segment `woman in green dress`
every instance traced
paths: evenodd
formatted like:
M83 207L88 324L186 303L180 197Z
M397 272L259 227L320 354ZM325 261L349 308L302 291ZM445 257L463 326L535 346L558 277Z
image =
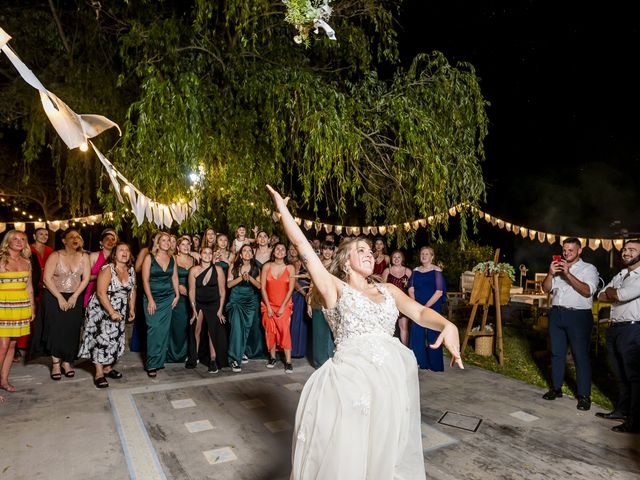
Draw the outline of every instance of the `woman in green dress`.
M172 256L170 235L163 232L155 239L150 253L143 262L142 271L143 288L145 293L144 306L147 328L147 349L146 368L148 376L153 378L157 376L157 370L164 367L169 339L169 333L171 325L172 311L178 303L180 296L178 286L178 271L174 257Z
M226 278L227 278L230 265L232 265L234 261L235 257L229 248L229 240L227 235L223 234L218 234L216 238L216 248L212 251L214 251L214 257L215 265L222 268Z
M169 338L166 361L168 363L178 363L183 362L187 358L188 348L187 344L189 327L189 320L191 317L190 303L188 297L188 279L189 269L194 266L195 262L194 258L190 255L191 243L191 238L185 235L178 239L177 244L177 253L175 256L178 274L178 288L180 295L178 303L172 312L171 324Z
M255 244L254 257L258 267L262 269L262 266L266 263L270 261L272 252L272 248L269 243L269 235L264 231L260 231L257 235Z
M260 270L256 264L251 246L245 244L240 250L233 267L229 272L227 283L230 293L226 308L228 320L231 328L228 353L229 363L233 372L240 372L243 356L252 357L260 356L264 358L265 353L264 340L264 333L258 344L249 344L250 334L256 324L260 325Z
M333 357L335 346L332 334L321 308L313 308L312 313L312 363L315 368L321 367L329 358ZM335 247L333 243L324 241L321 245L321 252L320 259L323 265L327 268L331 265L335 252Z

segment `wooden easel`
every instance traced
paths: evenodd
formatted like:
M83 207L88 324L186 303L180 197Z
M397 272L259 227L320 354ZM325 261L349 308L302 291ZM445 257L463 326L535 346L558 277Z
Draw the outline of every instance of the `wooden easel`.
M461 356L463 356L470 337L486 336L485 330L491 298L493 295L493 304L495 308L496 330L496 345L498 356L500 366L504 366L503 339L501 316L500 287L499 273L491 273L487 270L483 273L490 283L490 288L487 289L486 293L478 298L472 298L472 308L462 346L461 351ZM481 324L479 332L472 332L474 320L480 304L483 308L483 312ZM494 264L498 264L500 249L497 249L494 257Z

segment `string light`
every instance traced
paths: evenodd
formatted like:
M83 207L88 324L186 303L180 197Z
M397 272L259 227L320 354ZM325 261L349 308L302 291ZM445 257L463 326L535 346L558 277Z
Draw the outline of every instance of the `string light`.
M343 230L349 235L357 235L361 230L364 234L383 235L390 234L397 230L399 225L409 232L412 226L416 231L419 225L423 227L435 220L442 221L448 214L444 213L399 224L374 226L364 226L360 227L326 224L300 218L294 217L295 222L308 230L315 226L317 230L323 228L328 231L334 230L339 236ZM544 232L515 224L496 217L477 208L461 204L449 209L449 213L462 211L465 206L487 222L494 226L515 234L533 241L537 240L541 243L553 244L557 241L568 238L568 236ZM578 237L584 247L589 246L593 251L601 247L607 251L614 247L619 250L623 247L624 239L611 239Z

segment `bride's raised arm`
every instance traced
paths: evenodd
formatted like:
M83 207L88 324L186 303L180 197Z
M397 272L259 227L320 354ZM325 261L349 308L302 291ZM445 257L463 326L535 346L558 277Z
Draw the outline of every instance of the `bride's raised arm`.
M287 208L287 204L289 197L284 198L268 184L267 189L271 195L278 211L281 215L281 221L286 235L290 242L292 242L299 253L299 257L305 265L317 290L323 298L326 307L331 307L336 303L338 296L338 284L339 280L327 271L314 251L311 245Z

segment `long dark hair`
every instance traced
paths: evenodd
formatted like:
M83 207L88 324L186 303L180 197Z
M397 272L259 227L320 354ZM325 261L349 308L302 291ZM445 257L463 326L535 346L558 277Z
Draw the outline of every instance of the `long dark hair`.
M129 260L126 264L127 268L131 268L134 266L135 260L131 247L128 243L124 242L118 242L113 248L106 262L115 266L116 262L116 253L119 246L125 246L129 249L130 255Z
M289 263L287 252L288 251L287 247L284 243L280 242L279 242L274 245L273 245L270 257L270 262L274 262L275 260L275 251L276 247L281 246L285 247L285 254L284 261L285 265L288 265Z
M250 249L253 255L253 248L249 245L243 245L243 246L238 253L233 265L232 272L234 278L239 276L240 268L243 266L242 251L246 248ZM250 263L251 267L249 271L249 275L256 278L260 275L260 269L257 264L254 257L252 256Z

